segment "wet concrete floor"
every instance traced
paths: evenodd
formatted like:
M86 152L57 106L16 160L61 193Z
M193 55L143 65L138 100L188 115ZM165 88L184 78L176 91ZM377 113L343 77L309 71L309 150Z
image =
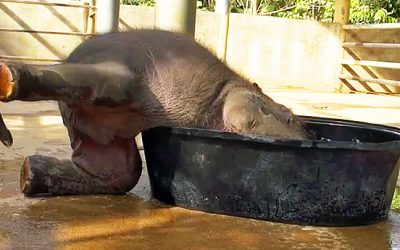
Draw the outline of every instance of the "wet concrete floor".
M54 103L14 103L0 106L0 110L5 114L5 121L12 131L15 143L11 149L0 147L0 249L215 249L375 249L400 249L400 212L392 211L387 221L368 226L335 228L288 225L276 223L198 212L166 205L150 198L150 190L146 170L137 186L127 195L106 196L102 195L56 197L26 198L19 192L19 169L25 156L36 153L68 159L70 152L67 134L62 124ZM396 119L381 123L400 123L400 114ZM287 99L290 107L290 101L300 97L296 95L293 99ZM308 103L305 109L317 104ZM281 93L276 93L277 99L282 98ZM301 110L301 106L297 106L293 109ZM398 105L393 112L400 110ZM313 115L308 109L307 115ZM330 111L328 106L324 111Z

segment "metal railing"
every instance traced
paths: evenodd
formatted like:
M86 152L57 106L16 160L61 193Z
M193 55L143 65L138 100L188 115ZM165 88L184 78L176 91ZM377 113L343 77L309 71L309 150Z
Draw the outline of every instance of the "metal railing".
M36 30L30 29L0 28L0 32L24 33L33 34L59 35L76 36L83 37L81 38L86 39L95 35L94 29L95 23L96 6L87 2L81 2L81 4L63 3L52 2L34 1L12 0L0 0L0 3L20 4L39 5L44 6L59 7L80 8L84 9L84 32L64 31L66 32L60 31ZM60 59L38 58L24 56L22 55L18 56L4 55L0 55L0 60L11 61L31 61L44 63L48 62L54 63L63 61ZM92 27L89 32L89 22L90 18L92 23Z
M19 0L21 1L15 0L1 0L0 2L7 3L29 4L36 5L53 6L68 7L79 8L96 9L96 6L87 4L84 3L84 5L76 4L71 4L52 2L33 1L27 1Z
M353 65L360 66L369 71L368 67L387 69L396 70L400 70L400 63L398 62L379 61L369 60L365 60L358 58L352 59L342 59L341 64L346 69ZM351 75L340 74L338 79L345 80L352 80L360 82L364 87L366 83L371 83L375 84L392 86L396 87L400 87L400 81L396 80L383 79L379 78L374 75L371 77L362 77L356 74L356 72L352 70L348 70ZM366 41L360 42L349 42L343 41L341 44L344 49L354 48L371 49L392 49L396 51L400 54L400 43L393 43L371 42ZM400 30L400 23L396 23L392 24L378 24L356 25L342 25L343 30L347 33L352 31L369 30Z
M24 33L29 33L44 34L63 35L82 36L91 36L96 35L92 33L80 32L68 32L50 31L40 30L22 29L18 29L4 28L0 28L0 32L5 32Z

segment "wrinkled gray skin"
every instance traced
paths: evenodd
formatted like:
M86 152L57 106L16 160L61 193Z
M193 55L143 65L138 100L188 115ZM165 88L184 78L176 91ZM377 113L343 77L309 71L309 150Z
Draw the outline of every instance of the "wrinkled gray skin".
M134 138L139 132L152 127L163 126L210 128L219 130L300 139L310 137L298 119L288 109L261 93L257 85L250 83L235 73L205 49L188 37L162 31L142 30L125 33L116 33L100 36L82 43L62 64L46 66L0 64L3 75L0 97L2 101L22 100L26 101L49 100L58 100L64 123L68 130L73 151L72 159L61 161L53 158L36 155L27 157L21 172L21 189L27 196L41 193L64 194L115 193L128 192L137 182L143 169ZM8 74L8 81L13 90L10 94L6 93L7 83L4 79L4 74ZM8 143L5 127L0 131L5 131L5 143Z

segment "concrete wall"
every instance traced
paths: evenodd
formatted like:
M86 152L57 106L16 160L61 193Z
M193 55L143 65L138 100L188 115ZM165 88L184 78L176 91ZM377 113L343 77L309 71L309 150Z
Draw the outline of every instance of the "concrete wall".
M119 26L120 30L124 31L133 29L148 28L153 28L154 26L155 11L154 8L148 7L138 7L126 5L121 5L120 14L120 19ZM208 12L198 11L196 19L196 40L208 48L212 51L215 51L218 41L219 23L220 17L214 13Z
M345 40L347 42L384 43L396 43L400 44L400 29L373 29L371 30L352 30L346 31ZM348 59L380 61L393 62L400 62L400 53L399 49L365 48L346 48L344 54L344 58ZM400 80L400 69L391 69L368 67L364 67L353 65L344 68L343 73L348 74L353 71L361 77L372 78L378 78L392 80ZM368 83L363 85L356 81L349 81L352 87L359 91L366 91L370 92L372 90L376 92L393 93L400 93L400 87L380 86L382 85ZM344 90L348 89L347 85L343 85Z
M126 5L121 5L120 12L119 28L121 31L125 31L133 29L147 28L151 28L150 29L154 27L155 9L151 7L138 7Z
M271 17L251 16L240 14L231 14L227 53L227 63L238 72L256 82L263 88L286 88L334 91L336 87L339 61L339 36L340 28L338 24L298 20L293 20ZM198 11L196 23L196 40L213 51L217 49L220 16L214 13ZM139 8L131 6L122 6L120 27L124 30L131 28L151 27L154 19L154 10L150 8Z
M284 88L307 89L334 91L336 86L339 61L339 48L338 39L340 30L338 24L284 19L271 17L251 16L240 14L232 14L230 20L227 54L227 63L237 71L257 83L263 88ZM56 31L74 31L85 32L86 13L83 9L7 3L0 3L0 28L34 29ZM85 38L73 36L0 32L0 55L15 55L55 59L67 56ZM196 39L212 51L216 50L218 44L220 16L214 13L198 11L196 23ZM137 28L152 28L154 20L154 8L127 6L121 5L119 29L126 30Z
M336 87L339 55L339 36L340 28L339 24L309 21L257 16L250 16L238 14L232 14L230 24L227 57L227 61L234 68L266 88L285 88L310 89L334 91Z

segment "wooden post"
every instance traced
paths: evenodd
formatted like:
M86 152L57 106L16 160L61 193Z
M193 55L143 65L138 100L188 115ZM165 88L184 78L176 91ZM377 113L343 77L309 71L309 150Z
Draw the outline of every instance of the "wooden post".
M338 76L343 74L343 68L341 64L341 60L343 59L344 55L344 50L341 46L341 45L345 40L345 32L343 28L343 26L348 24L349 20L350 6L350 0L335 0L335 5L334 22L339 23L340 25L340 30L338 40L338 45L336 46L340 46L340 51L338 56L339 58L338 73L337 71ZM343 80L338 77L337 78L337 87L336 91L341 92L343 88Z
M196 8L197 0L156 0L155 17L155 27L159 29L182 33L194 36L195 32Z
M340 24L344 25L348 24L349 20L350 4L350 0L335 0L335 5L334 22L340 23Z
M84 0L83 2L84 6L87 6L84 11L84 29L83 29L85 33L94 33L95 31L95 16L96 10L97 9L89 8L89 6L96 6L95 0Z
M97 13L96 9L92 9L90 13L89 14L90 21L89 24L90 29L90 33L95 33L96 31L96 13ZM92 5L95 6L96 6L96 0L89 0Z

